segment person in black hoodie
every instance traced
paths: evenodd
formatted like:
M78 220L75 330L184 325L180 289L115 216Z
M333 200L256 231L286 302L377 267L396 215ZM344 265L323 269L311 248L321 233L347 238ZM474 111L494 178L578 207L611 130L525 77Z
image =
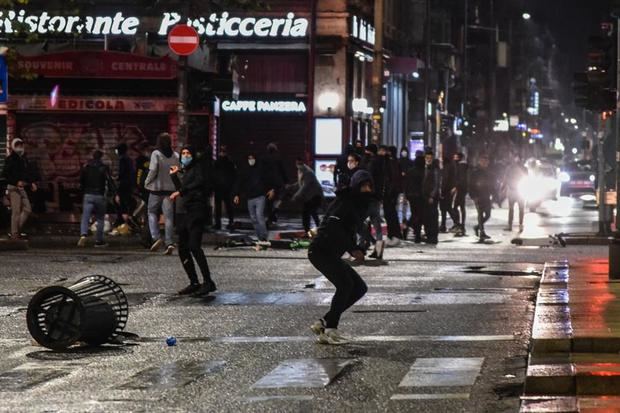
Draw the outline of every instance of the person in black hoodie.
M243 168L239 178L236 183L234 193L234 204L239 206L241 194L245 196L247 201L248 210L259 241L267 241L268 237L268 233L265 220L265 206L267 197L276 192L274 188L268 186L265 169L262 164L258 163L255 153L251 152L247 158L247 166Z
M469 181L470 182L469 189L470 196L474 202L477 210L478 222L474 227L475 235L478 236L481 243L490 238L486 233L484 227L484 223L491 217L492 204L491 197L495 187L495 181L492 177L489 168L489 156L483 153L479 158L478 167L471 174Z
M116 198L117 216L114 226L117 227L128 222L130 210L133 198L132 198L135 185L135 171L133 162L127 153L128 147L126 143L121 143L114 149L118 157L118 182L117 187L118 189Z
M281 157L280 153L276 144L272 142L267 145L267 154L262 161L262 167L264 174L265 184L271 188L267 195L265 210L269 211L268 220L268 224L277 222L278 218L277 214L282 201L281 198L284 192L284 189L288 181L285 167Z
M104 221L106 210L106 192L113 194L116 192L116 186L111 176L109 167L102 162L103 153L97 149L93 154L93 158L82 169L80 177L80 184L83 194L83 206L81 222L81 236L77 244L80 248L86 246L90 216L94 213L96 218L97 225L95 247L103 247L107 246L103 238L104 234Z
M410 153L407 147L403 146L400 153L400 157L398 160L401 177L401 192L399 193L397 207L398 218L401 226L401 231L403 235L403 238L406 238L406 230L410 216L410 208L409 203L405 194L405 179L407 171L413 166L413 162L410 158Z
M468 190L468 165L466 161L464 153L459 152L453 155L453 160L456 165L456 169L455 185L456 189L453 206L453 216L458 227L455 236L465 236L466 234L465 224L466 216L466 197Z
M454 231L458 228L458 223L457 219L454 215L453 208L454 199L456 192L456 163L450 158L446 157L443 161L443 166L441 170L441 184L440 199L441 221L439 232L444 233L448 232L447 223L448 214L453 222L453 226L449 230Z
M7 184L7 191L11 208L11 238L26 238L27 234L20 232L32 209L31 204L26 191L27 186L31 188L33 192L37 191L37 186L30 175L29 161L24 153L24 144L21 139L17 138L11 142L12 152L7 158L3 173Z
M222 203L224 203L228 219L227 229L231 232L234 228L234 212L232 198L232 193L237 177L237 168L235 164L228 155L226 145L221 145L218 156L214 164L215 196L215 229L221 229Z
M519 185L523 179L528 176L528 171L518 155L515 155L513 161L506 169L503 180L506 188L507 195L509 202L508 226L503 230L508 231L512 231L512 227L515 209L515 204L517 204L519 208L519 232L523 232L524 227L523 227L525 208L525 200L519 190Z
M403 179L400 170L400 165L397 156L397 149L394 145L386 148L386 155L384 155L384 183L383 208L388 230L388 246L398 246L402 237L402 232L398 216L397 208L398 196L401 191L402 183Z
M176 189L170 196L171 200L176 202L176 227L178 238L178 251L181 262L190 280L190 284L178 292L181 295L196 293L206 294L216 291L216 286L211 277L206 257L202 248L202 238L204 226L206 202L204 177L204 172L197 160L192 159L195 153L190 146L184 146L181 151L181 169L177 166L170 167L170 175ZM201 288L194 264L194 258L203 275L204 283Z
M358 260L364 260L364 250L356 242L356 233L359 226L367 217L372 194L372 176L366 171L360 170L352 176L349 187L338 191L337 196L328 209L315 237L309 248L308 257L313 266L318 270L336 287L336 291L332 299L330 308L323 318L311 325L311 330L318 335L318 342L322 344L340 345L349 343L348 339L339 334L337 329L342 314L366 294L367 286L357 272L346 262L341 257L346 251Z

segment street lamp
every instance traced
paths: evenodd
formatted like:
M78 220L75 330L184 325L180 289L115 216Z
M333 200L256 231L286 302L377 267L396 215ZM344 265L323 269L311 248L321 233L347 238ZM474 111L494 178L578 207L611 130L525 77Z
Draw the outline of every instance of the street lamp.
M530 20L531 16L529 13L525 12L522 14L522 18L525 20Z
M320 109L324 111L330 112L338 105L340 100L339 95L335 92L324 92L319 96L318 103Z
M412 73L413 78L418 79L420 78L420 73L416 71Z

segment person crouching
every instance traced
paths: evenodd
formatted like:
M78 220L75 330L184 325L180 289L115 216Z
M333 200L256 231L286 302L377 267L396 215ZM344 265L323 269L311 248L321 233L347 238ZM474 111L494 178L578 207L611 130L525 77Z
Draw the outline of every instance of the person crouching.
M211 277L206 257L202 248L202 239L205 217L205 212L207 207L204 193L205 187L204 182L206 178L201 167L193 159L194 152L190 146L184 146L181 151L181 169L177 166L172 166L169 171L177 192L170 194L171 201L177 200L176 209L176 226L178 238L178 249L181 262L190 280L190 285L179 291L180 296L195 293L206 294L216 291L216 286ZM200 285L193 260L195 259L203 275L204 285Z

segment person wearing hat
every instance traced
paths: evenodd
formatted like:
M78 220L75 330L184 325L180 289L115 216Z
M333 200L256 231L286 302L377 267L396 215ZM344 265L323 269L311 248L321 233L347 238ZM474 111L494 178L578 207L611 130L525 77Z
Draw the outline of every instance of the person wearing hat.
M6 178L7 188L11 210L11 229L10 238L27 238L27 235L21 231L23 226L29 215L32 209L26 190L28 186L34 193L38 189L36 184L32 180L29 173L29 162L24 152L24 143L22 139L16 138L11 142L11 154L7 157L3 173L5 180Z
M338 326L342 314L366 294L367 286L358 273L346 262L341 257L347 251L357 260L364 260L365 251L356 241L356 233L359 225L367 218L369 207L373 194L373 183L372 176L366 171L360 170L351 177L349 187L339 190L335 199L329 207L314 239L309 248L308 257L313 266L319 271L336 287L336 291L332 299L329 311L320 319L310 326L311 330L318 336L318 342L322 344L339 345L348 343L350 341L338 332Z
M206 294L216 291L216 286L211 277L206 257L202 248L202 240L207 203L205 193L204 174L203 169L194 158L195 152L191 146L184 146L181 151L180 163L182 168L173 165L170 169L170 175L176 190L170 195L170 199L176 202L176 229L178 237L178 253L183 267L190 281L189 285L178 292L181 296L194 293ZM204 279L204 284L200 285L194 263L195 259Z
M481 243L490 238L486 233L484 227L485 222L490 218L492 206L491 196L493 192L494 184L489 168L489 158L487 154L479 155L478 166L472 173L469 180L470 181L469 190L470 196L475 204L477 212L477 223L474 227L475 234Z

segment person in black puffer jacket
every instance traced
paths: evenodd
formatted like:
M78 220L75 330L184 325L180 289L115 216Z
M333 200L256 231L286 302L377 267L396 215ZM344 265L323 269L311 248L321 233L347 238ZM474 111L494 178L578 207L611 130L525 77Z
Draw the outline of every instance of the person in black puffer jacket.
M216 286L211 277L206 257L202 248L202 238L204 226L205 215L204 211L207 206L203 169L193 158L194 151L190 146L184 146L181 151L181 169L174 165L169 171L176 190L170 196L171 200L176 201L176 226L178 238L178 245L179 257L190 281L190 285L179 291L180 296L193 293L207 294L216 290ZM200 269L204 279L204 284L200 286L193 260L195 259Z
M367 288L366 284L355 270L340 257L347 251L358 260L363 260L365 251L356 243L356 235L358 227L368 216L369 205L372 199L372 176L366 171L360 170L352 176L349 187L337 192L337 196L330 206L309 248L308 257L313 266L323 274L336 288L329 310L324 317L313 324L310 329L318 336L318 342L324 344L338 345L348 343L348 340L339 334L337 329L341 315L350 307L365 295Z

